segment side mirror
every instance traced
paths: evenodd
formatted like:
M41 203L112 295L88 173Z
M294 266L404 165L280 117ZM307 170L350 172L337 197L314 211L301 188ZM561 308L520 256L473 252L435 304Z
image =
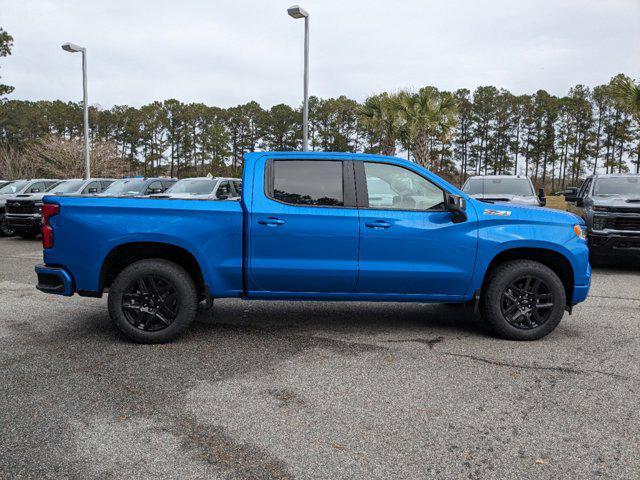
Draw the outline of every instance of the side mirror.
M452 214L452 219L453 223L461 223L467 221L466 207L466 203L463 197L449 194L444 194L446 195L445 202L445 210Z
M98 191L98 189L94 187L95 188L90 188L88 189L88 193L92 194L93 193L97 193Z
M156 194L163 193L164 190L160 188L155 188L153 189L149 189L149 194Z
M544 188L540 188L538 194L538 198L541 206L546 206L546 197Z
M583 207L584 205L584 199L582 198L576 198L575 203L577 207Z
M40 191L40 189L38 188L32 188L30 191L30 193L39 193Z

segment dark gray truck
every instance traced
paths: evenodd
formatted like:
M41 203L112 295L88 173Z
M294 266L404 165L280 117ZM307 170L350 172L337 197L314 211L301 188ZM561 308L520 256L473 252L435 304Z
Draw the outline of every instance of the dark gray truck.
M575 204L577 211L584 219L588 228L588 239L591 252L594 257L635 257L640 259L640 174L610 174L608 175L594 175L587 178L578 191L575 197L569 196L565 197L568 202Z

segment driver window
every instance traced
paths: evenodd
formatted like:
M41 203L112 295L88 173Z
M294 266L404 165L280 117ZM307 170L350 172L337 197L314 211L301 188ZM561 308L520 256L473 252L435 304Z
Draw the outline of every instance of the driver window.
M444 203L444 191L421 176L407 169L393 165L377 163L364 162L367 187L369 207L383 209L412 210L436 210L443 209Z

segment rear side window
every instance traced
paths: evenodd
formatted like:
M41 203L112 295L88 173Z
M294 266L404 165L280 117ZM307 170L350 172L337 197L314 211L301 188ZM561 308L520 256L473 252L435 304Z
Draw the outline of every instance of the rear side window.
M272 179L273 183L272 196L275 200L290 204L313 206L344 206L343 175L343 166L341 161L335 161L273 160L272 165Z

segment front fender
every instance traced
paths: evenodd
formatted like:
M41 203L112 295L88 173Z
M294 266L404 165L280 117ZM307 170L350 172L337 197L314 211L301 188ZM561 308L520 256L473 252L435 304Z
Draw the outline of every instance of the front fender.
M474 292L481 288L487 271L492 261L500 254L507 251L517 249L536 249L550 251L560 254L567 259L573 271L573 281L575 286L590 284L590 270L588 258L589 254L586 242L578 238L573 231L572 226L565 224L555 224L551 223L539 224L523 222L519 224L498 220L489 225L483 225L479 230L479 239L477 264L467 297L472 296Z

